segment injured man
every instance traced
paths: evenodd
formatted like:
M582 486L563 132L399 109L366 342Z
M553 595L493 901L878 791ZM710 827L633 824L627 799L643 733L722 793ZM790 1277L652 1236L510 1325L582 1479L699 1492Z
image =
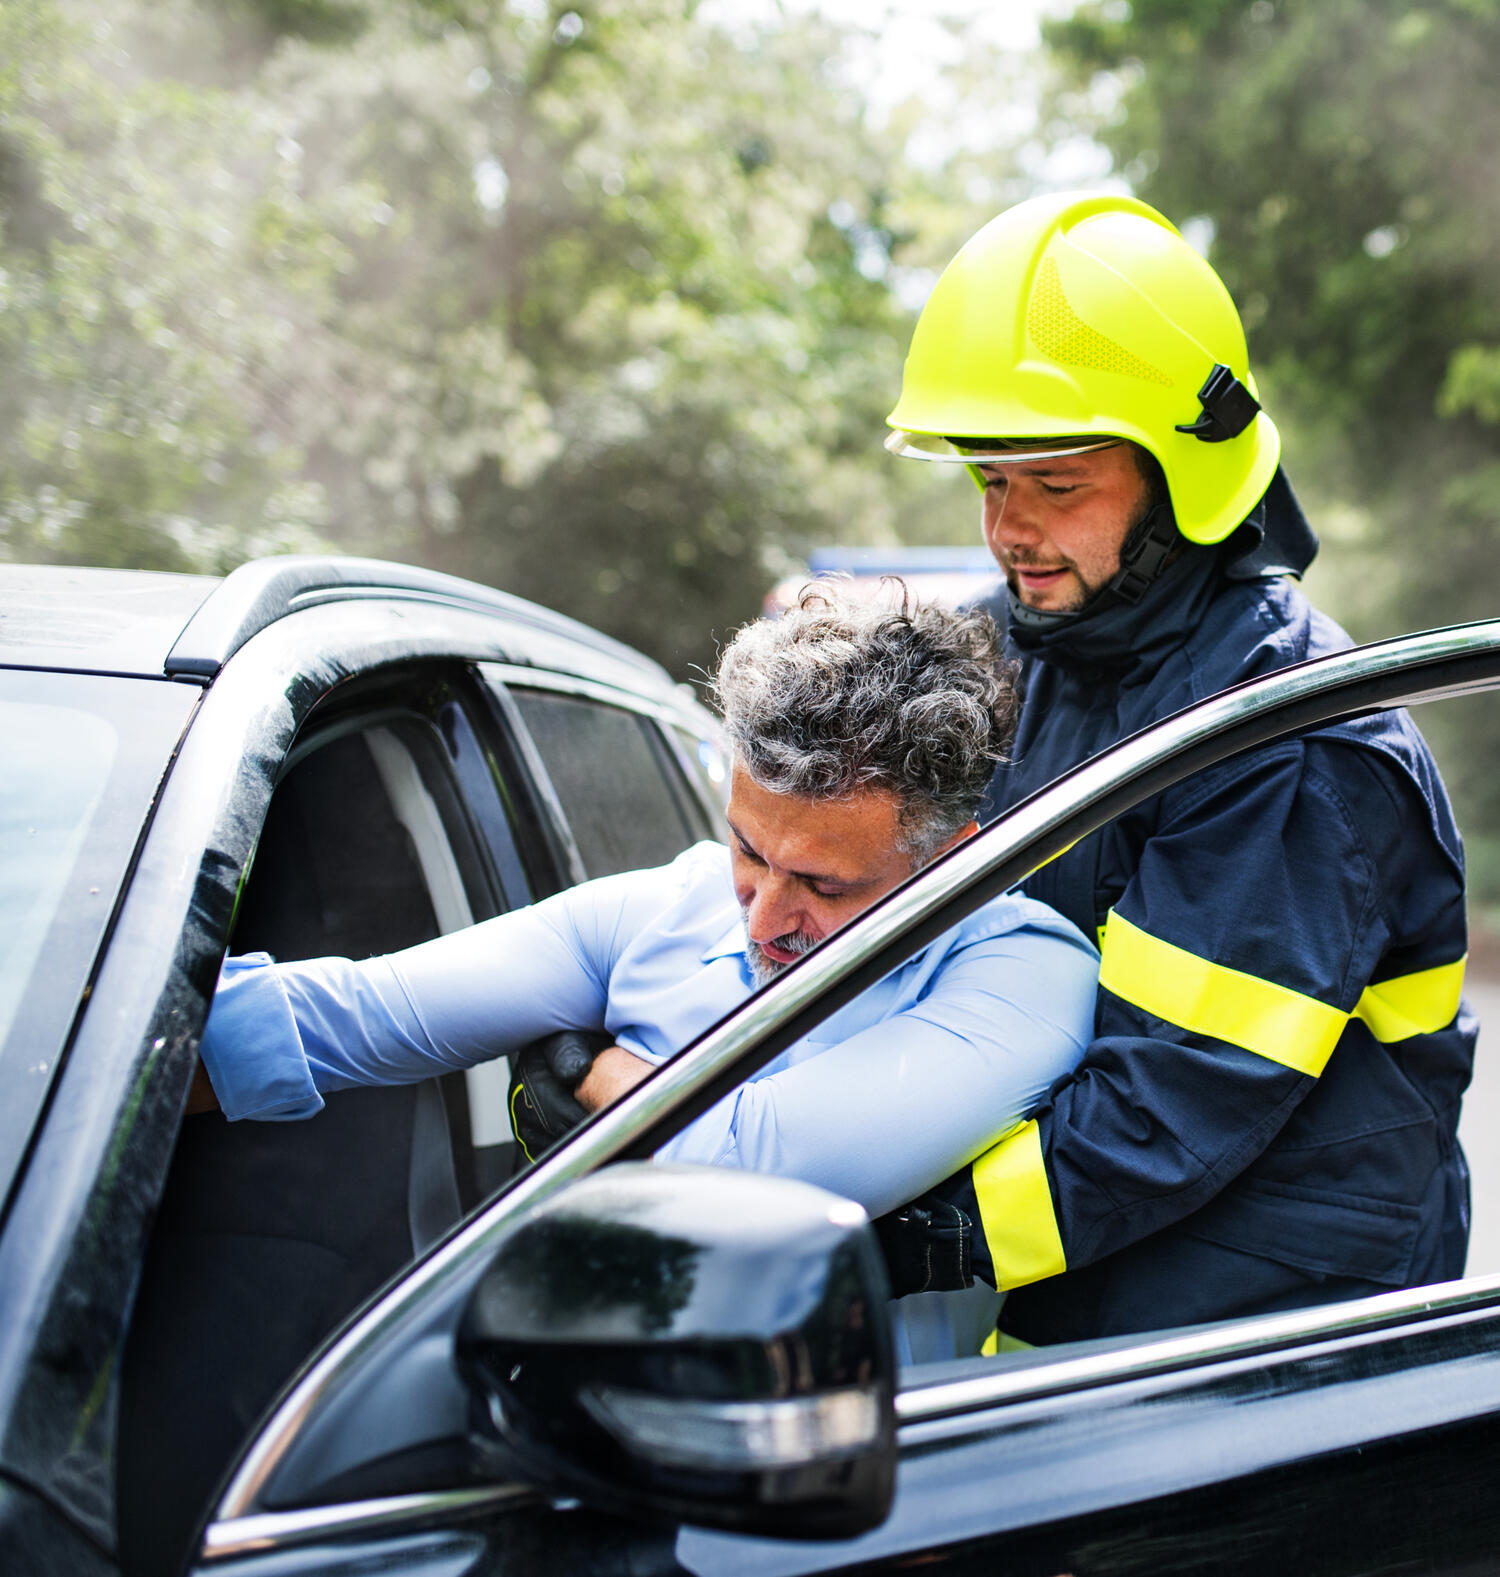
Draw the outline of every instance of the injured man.
M920 867L976 830L975 811L1013 732L1016 699L987 614L905 604L899 610L858 604L821 585L781 619L746 625L724 650L713 685L732 753L729 846L702 842L661 868L606 877L388 957L276 964L263 954L226 960L200 1051L219 1106L229 1118L291 1120L315 1114L325 1094L357 1086L410 1082L509 1055L556 1031L603 1032L609 1041L575 1085L583 1109L604 1106ZM988 902L761 1069L657 1152L657 1158L778 1173L824 1186L880 1217L933 1187L997 1142L1077 1063L1092 1033L1098 959L1092 944L1051 908L1016 893ZM974 1353L993 1325L999 1297L986 1288L916 1295L896 1305L899 1355L908 1363Z

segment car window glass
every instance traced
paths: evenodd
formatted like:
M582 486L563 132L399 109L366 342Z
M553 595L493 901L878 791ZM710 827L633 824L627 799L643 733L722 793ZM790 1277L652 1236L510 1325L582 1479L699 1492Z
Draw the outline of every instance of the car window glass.
M1471 1214L1466 1276L1500 1273L1500 1151L1491 1140L1500 1111L1500 1064L1486 1052L1500 1018L1500 805L1493 766L1495 741L1500 738L1500 703L1493 694L1446 699L1422 707L1413 714L1436 758L1462 835L1467 887L1468 950L1463 998L1480 1023L1480 1041L1472 1078L1462 1097L1458 1137L1470 1169Z
M554 787L577 844L587 875L593 878L667 863L703 832L688 822L676 790L666 774L676 767L652 746L651 723L631 712L586 699L547 692L512 689L515 701Z
M721 813L727 802L729 790L729 772L725 751L714 741L694 733L683 727L674 725L672 732L676 738L683 758L696 778L704 795Z

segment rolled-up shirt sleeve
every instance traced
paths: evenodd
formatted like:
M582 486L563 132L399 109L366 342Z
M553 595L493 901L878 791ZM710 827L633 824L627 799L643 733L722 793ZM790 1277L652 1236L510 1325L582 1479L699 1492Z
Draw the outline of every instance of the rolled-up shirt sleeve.
M793 1176L859 1201L873 1215L883 1214L930 1188L980 1153L1036 1106L1054 1082L1074 1070L1092 1035L1098 955L1076 930L1053 917L975 942L949 955L920 1000L836 1043L803 1042L805 1058L746 1084L720 1102L660 1150L658 1158L732 1166Z

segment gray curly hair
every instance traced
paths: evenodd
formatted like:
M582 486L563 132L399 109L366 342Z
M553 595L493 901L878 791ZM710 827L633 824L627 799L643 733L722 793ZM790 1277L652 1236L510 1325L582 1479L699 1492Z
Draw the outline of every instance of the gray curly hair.
M834 583L804 586L796 606L781 617L744 626L722 652L712 690L737 760L757 784L771 792L808 798L841 799L869 786L891 790L900 804L901 845L918 867L974 818L992 773L1012 740L1018 708L1013 666L1001 662L994 623L983 610L958 611L914 601L902 583L899 607L857 602Z

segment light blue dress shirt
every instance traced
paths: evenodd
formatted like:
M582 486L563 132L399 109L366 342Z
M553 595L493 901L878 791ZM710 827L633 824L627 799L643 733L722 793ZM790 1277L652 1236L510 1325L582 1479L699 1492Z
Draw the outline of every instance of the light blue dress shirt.
M557 1028L607 1029L620 1045L655 1063L671 1056L744 999L753 988L726 847L702 842L665 867L594 880L539 903L384 958L273 964L264 954L227 960L200 1050L216 1092L229 1118L300 1118L318 1111L325 1093L362 1085L409 1082L504 1055ZM1036 1105L1051 1083L1074 1068L1092 1034L1098 955L1081 933L1049 907L1017 894L989 902L752 1076L657 1152L661 1159L736 1166L801 1178L858 1201L876 1217L957 1171Z

